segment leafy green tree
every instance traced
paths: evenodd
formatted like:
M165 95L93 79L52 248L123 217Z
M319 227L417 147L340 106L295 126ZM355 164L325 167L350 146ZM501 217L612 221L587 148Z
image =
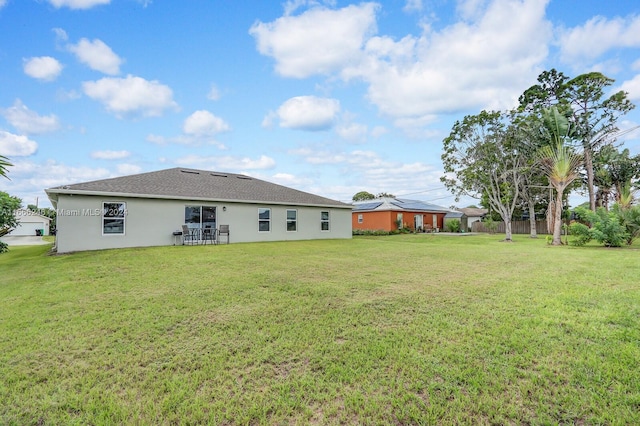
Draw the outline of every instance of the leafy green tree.
M605 97L605 89L613 84L614 80L598 72L584 73L567 82L565 95L571 104L573 115L573 123L582 146L584 168L587 175L587 187L591 210L595 210L596 206L595 197L595 182L593 162L593 157L599 148L615 141L616 136L619 131L617 124L617 119L636 107L627 97L627 92L619 91L608 97Z
M542 206L549 206L549 186L545 176L540 173L536 158L537 152L544 146L549 144L548 137L541 137L541 129L543 126L541 119L537 114L513 112L512 117L512 124L517 137L521 142L520 146L525 158L525 162L521 170L521 189L520 194L522 201L521 209L528 212L530 227L530 238L537 238L537 234L536 211L539 211Z
M596 210L595 183L595 175L593 163L594 156L600 148L614 142L619 132L617 125L617 119L635 107L628 99L626 92L619 91L608 97L605 96L605 89L613 84L614 80L609 78L598 72L586 73L570 79L562 73L553 69L540 74L537 84L527 89L519 99L521 111L539 114L543 109L555 106L563 113L567 113L583 153L583 162L586 175L586 184L589 197L589 203L592 211Z
M18 224L17 217L16 219L15 211L21 207L21 201L19 198L12 196L5 192L0 191L0 236L4 236L13 230ZM0 253L6 252L9 249L6 243L0 241Z
M8 179L7 172L7 168L14 165L10 163L8 158L4 156L0 155L0 176L4 177Z
M461 121L455 123L449 136L444 139L442 159L446 175L440 179L456 197L456 201L464 195L479 199L485 197L491 208L497 212L505 223L505 241L512 241L511 220L519 198L522 177L520 171L525 161L524 156L518 145L518 140L511 133L504 113L482 111L480 114L466 117Z
M362 201L374 199L376 198L375 195L370 193L366 191L361 191L357 193L352 197L353 202L354 201Z
M547 176L549 183L556 191L556 200L550 200L550 210L553 214L553 236L552 245L561 245L563 195L568 186L579 177L578 168L582 161L581 156L574 153L572 149L564 143L570 136L570 125L566 117L560 113L556 107L552 107L543 111L543 119L545 127L551 136L555 146L545 146L539 152L538 157L541 170Z

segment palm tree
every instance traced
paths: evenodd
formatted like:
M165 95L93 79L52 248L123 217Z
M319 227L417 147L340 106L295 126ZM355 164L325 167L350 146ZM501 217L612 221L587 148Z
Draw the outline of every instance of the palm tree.
M14 166L9 161L7 157L0 155L0 176L2 176L8 179L7 174L7 167Z
M551 186L555 189L556 195L555 200L550 200L550 209L553 213L553 236L552 245L562 245L561 236L562 226L561 217L564 192L569 185L579 177L578 169L582 162L582 157L574 152L571 148L565 145L564 141L570 134L569 122L566 117L559 113L556 107L543 110L543 120L545 127L550 134L554 145L545 146L538 152L538 160L542 171L548 179Z

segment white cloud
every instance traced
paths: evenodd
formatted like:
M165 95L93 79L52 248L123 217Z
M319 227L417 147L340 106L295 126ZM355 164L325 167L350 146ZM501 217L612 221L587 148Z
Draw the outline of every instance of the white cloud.
M43 189L74 183L83 182L113 177L114 175L106 169L86 166L82 166L78 167L61 164L53 160L49 160L43 163L38 163L27 160L21 161L13 161L14 165L11 169L11 176L12 180L8 182L9 192L16 195L24 200L33 200L35 203L35 198L39 197L40 201L39 205L45 206L46 200L46 196Z
M405 7L404 5L403 10L406 12L421 11L423 8L423 4L422 0L406 0Z
M559 38L561 53L560 58L568 64L583 59L594 59L608 50L615 48L635 48L640 47L640 16L631 16L626 18L618 17L610 19L600 16L588 20L584 25L565 30L561 34Z
M50 4L57 8L67 7L71 9L89 9L95 6L109 4L112 0L48 0Z
M460 4L468 19L436 30L426 27L420 36L407 35L399 40L384 36L375 36L377 5L366 3L337 10L312 9L298 16L284 16L269 24L258 23L253 26L251 33L256 38L258 50L263 54L275 58L275 70L283 76L302 78L313 75L327 74L349 80L355 79L364 81L368 87L368 99L384 114L391 117L422 117L427 115L458 112L470 109L493 108L500 109L514 106L523 87L528 87L544 66L552 36L552 27L545 17L545 11L548 0L505 0L481 1L469 0Z
M457 23L438 32L427 32L419 38L405 38L397 42L373 38L367 45L368 60L359 69L345 70L345 76L359 76L369 83L368 98L385 114L394 117L418 117L439 113L456 112L469 108L507 108L513 106L522 89L535 80L535 74L547 55L547 44L551 37L551 27L544 17L546 0L528 0L523 2L510 0L496 0L490 4L478 20L467 23Z
M332 10L320 7L313 8L297 16L284 16L271 23L256 22L250 29L250 34L257 40L257 48L261 54L273 57L276 62L276 71L283 76L301 78L317 74L328 74L343 67L359 56L366 37L374 32L376 28L375 14L379 7L376 3L365 3L358 5L351 5L339 10Z
M632 101L636 102L640 101L640 73L630 80L626 81L622 83L619 89L623 91L628 92L628 98Z
M375 193L382 192L388 192L396 194L424 191L426 189L442 188L442 184L439 179L443 172L432 165L420 162L405 163L387 158L382 158L380 154L373 151L363 150L355 150L348 152L334 152L324 149L316 149L308 147L290 151L290 154L299 156L308 164L331 166L336 167L343 176L345 185L350 185L351 182L360 182L355 186L351 185L348 189L332 190L338 199L350 199L355 192L365 190ZM440 193L449 195L444 187ZM366 188L361 187L363 181L367 184ZM323 192L330 191L325 186ZM414 177L420 175L420 180Z
M56 115L42 116L31 110L29 110L18 98L12 107L0 110L0 112L13 127L22 132L28 134L39 134L57 131L60 126L58 118Z
M263 155L256 159L252 159L248 157L218 156L209 156L190 155L180 158L175 161L179 166L203 167L207 169L224 171L235 170L243 170L270 169L276 166L275 160L270 157Z
M220 91L219 90L216 85L212 84L210 89L207 95L207 98L211 100L216 101L220 99L221 97Z
M26 59L23 59L23 69L25 74L33 78L45 81L54 81L60 74L63 67L61 63L55 58L48 56L44 56L40 57L34 57Z
M68 50L74 53L80 62L84 63L92 69L98 71L111 75L116 75L120 73L120 66L123 62L121 58L113 52L111 48L99 39L95 39L91 41L83 37L77 44L70 44L67 46Z
M81 93L73 89L69 90L66 90L61 88L56 91L56 98L58 101L65 102L71 101L77 99L78 99L82 96Z
M198 137L202 137L213 136L219 133L225 132L230 130L230 127L224 120L205 110L199 110L190 115L184 122L183 127L183 131L186 135Z
M387 133L388 133L388 129L386 127L378 125L379 126L375 126L371 131L371 135L375 138L377 138Z
M123 163L116 166L116 170L117 174L122 175L129 175L141 173L142 169L140 166L132 164L124 163Z
M279 118L281 127L302 130L311 130L313 131L329 129L333 124L340 110L340 104L338 100L326 98L320 98L313 96L299 96L287 100L277 109L277 117Z
M4 156L11 157L17 156L18 157L33 155L37 150L39 144L29 139L23 135L17 135L4 131L0 130L0 151ZM12 168L12 173L14 172L14 168Z
M91 153L91 158L97 159L110 160L118 160L126 158L132 154L126 150L115 151L111 150L104 150L102 151L95 151Z
M57 44L68 41L68 36L65 30L61 28L53 28L52 31L54 32Z
M6 0L0 0L0 9L6 5Z
M366 142L367 132L368 134L368 129L366 125L359 123L350 122L342 123L336 127L336 133L342 138L349 141L356 143L361 143Z
M119 117L128 115L161 116L166 109L177 109L177 105L173 100L173 92L168 86L161 84L157 81L149 81L139 77L130 75L125 78L114 78L106 77L96 81L83 82L82 87L86 95L102 103L108 111Z

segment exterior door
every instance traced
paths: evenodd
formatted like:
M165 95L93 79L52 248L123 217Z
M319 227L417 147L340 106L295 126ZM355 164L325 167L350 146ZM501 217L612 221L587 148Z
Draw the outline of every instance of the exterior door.
M433 214L432 217L432 225L434 230L435 230L439 227L438 224L438 219L436 214Z
M207 227L214 229L216 228L216 207L208 206L185 206L185 224L191 229L197 229L201 231ZM202 237L203 233L199 231L199 235Z
M414 229L416 230L420 229L421 231L423 228L423 216L421 215L414 215Z

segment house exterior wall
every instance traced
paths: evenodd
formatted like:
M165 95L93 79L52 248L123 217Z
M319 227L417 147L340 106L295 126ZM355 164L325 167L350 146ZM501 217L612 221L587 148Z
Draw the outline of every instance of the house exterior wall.
M173 232L181 230L181 226L185 223L185 206L209 206L216 207L216 226L229 225L231 242L245 242L320 239L351 238L350 209L325 207L287 206L278 205L196 201L77 195L59 194L57 205L57 232L56 245L59 253L88 250L130 247L174 245ZM102 210L104 202L126 202L125 227L124 234L103 235L103 223ZM258 232L258 208L271 208L271 224L269 232ZM297 232L286 231L286 209L297 209ZM329 231L321 231L321 211L329 211Z
M423 216L423 226L431 224L433 228L443 229L445 213L416 212L404 211L394 211L386 210L384 211L376 211L360 212L356 211L352 212L352 228L362 230L379 230L390 231L398 229L396 223L398 214L402 213L402 220L405 227L412 229L414 228L414 216L419 215ZM359 223L357 217L362 214L363 222ZM436 215L436 220L434 224L433 215Z

